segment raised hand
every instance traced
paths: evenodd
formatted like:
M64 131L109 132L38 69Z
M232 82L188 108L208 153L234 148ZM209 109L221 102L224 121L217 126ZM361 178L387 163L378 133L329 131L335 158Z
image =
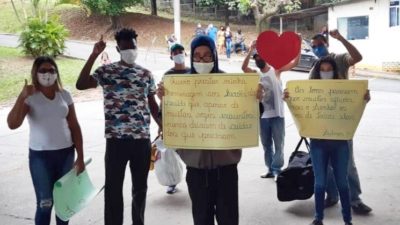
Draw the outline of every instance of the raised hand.
M340 40L342 37L338 30L337 29L333 29L335 30L332 30L329 32L330 36L336 39Z
M106 47L106 42L103 41L103 36L102 34L100 40L96 43L95 43L92 53L93 54L97 56L101 54L104 50Z
M254 40L251 42L250 51L248 52L252 52L255 48L256 50L256 40Z
M24 99L25 99L32 95L36 92L36 90L34 86L35 85L28 85L27 79L25 79L25 83L23 88L20 94L20 96Z

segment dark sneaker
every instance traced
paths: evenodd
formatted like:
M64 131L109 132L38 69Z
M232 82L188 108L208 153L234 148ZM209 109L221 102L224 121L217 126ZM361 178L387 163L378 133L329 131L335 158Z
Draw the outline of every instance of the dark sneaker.
M354 225L350 222L346 222L345 225Z
M324 208L328 208L333 206L337 204L338 202L338 200L333 199L329 197L327 197L324 201Z
M166 193L171 194L173 194L177 191L176 186L169 186L167 189Z
M322 221L318 220L314 220L310 225L323 225Z
M271 172L267 172L269 173L263 174L259 177L264 178L274 178L275 177L273 173Z
M353 205L352 208L355 213L360 214L367 214L371 212L373 210L370 207L361 202L356 205Z

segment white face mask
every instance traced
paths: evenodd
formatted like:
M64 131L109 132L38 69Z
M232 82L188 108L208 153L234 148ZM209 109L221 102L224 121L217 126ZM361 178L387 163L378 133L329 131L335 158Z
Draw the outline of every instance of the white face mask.
M333 79L334 74L333 71L326 72L322 71L320 71L321 80L322 79Z
M193 66L197 73L202 74L207 74L211 72L214 66L214 62L206 63L193 62Z
M57 74L55 73L50 73L46 72L48 73L37 73L37 76L39 84L45 87L49 87L53 85L57 79Z
M133 64L134 64L138 54L136 49L128 49L126 50L120 50L121 60L128 64L132 65Z
M173 56L173 61L177 64L184 64L185 60L185 55L183 54L180 54Z

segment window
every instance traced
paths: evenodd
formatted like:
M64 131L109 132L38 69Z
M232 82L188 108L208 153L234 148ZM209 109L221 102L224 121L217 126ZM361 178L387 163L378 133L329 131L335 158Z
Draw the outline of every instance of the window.
M399 11L400 7L400 0L391 0L390 3L390 17L389 26L392 27L396 26L400 26L400 15Z
M351 40L368 39L369 35L369 17L367 16L357 16L359 17L354 17L338 18L338 27L339 31L347 40Z

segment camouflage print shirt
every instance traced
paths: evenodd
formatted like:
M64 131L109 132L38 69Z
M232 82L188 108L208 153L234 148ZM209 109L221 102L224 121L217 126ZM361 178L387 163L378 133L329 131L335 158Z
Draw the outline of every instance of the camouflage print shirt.
M136 64L132 67L127 67L117 62L102 66L96 69L93 76L97 81L99 85L103 87L105 122L105 138L131 139L150 139L149 131L150 125L150 111L147 98L150 95L154 95L156 89L154 79L151 72Z

